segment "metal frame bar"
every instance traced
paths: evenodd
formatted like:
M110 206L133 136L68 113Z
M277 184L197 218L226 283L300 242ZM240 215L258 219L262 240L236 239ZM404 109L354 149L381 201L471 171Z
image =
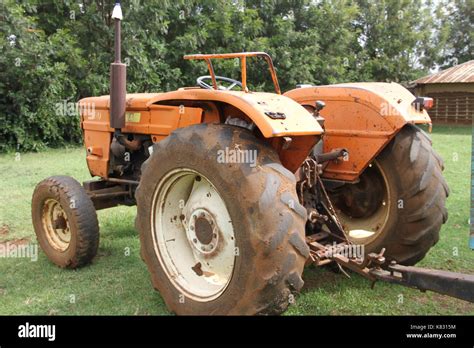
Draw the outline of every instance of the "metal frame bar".
M428 290L460 299L474 303L474 275L465 274L441 270L426 269L412 266L404 266L396 264L391 264L388 271L380 269L373 269L369 272L378 279L418 289L422 291Z
M265 59L269 67L270 72L275 89L276 94L281 94L281 91L273 62L271 57L267 53L263 52L243 52L241 53L213 54L203 54L185 55L183 58L187 60L205 60L208 66L209 71L214 85L214 89L217 89L217 85L214 70L212 66L211 59L231 59L240 58L241 64L242 86L245 92L248 92L247 82L246 57L261 57Z
M206 62L211 76L213 86L217 91L218 87L217 82L214 70L212 63L213 62L209 59L205 59Z

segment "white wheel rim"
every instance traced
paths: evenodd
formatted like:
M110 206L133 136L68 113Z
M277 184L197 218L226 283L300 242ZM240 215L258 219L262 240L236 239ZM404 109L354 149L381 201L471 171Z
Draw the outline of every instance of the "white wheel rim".
M382 204L374 215L365 219L353 219L342 212L338 210L338 216L341 222L348 233L349 239L354 243L367 244L373 242L380 234L383 230L388 220L391 207L391 203L390 199L391 195L390 188L386 175L381 166L375 161L374 164L379 171L383 179L386 192L384 194Z
M151 219L152 233L155 252L168 278L181 293L194 300L202 302L210 301L220 296L227 287L232 277L236 254L234 230L230 216L224 201L215 187L205 176L191 169L182 168L171 171L159 182L153 196L152 215Z
M71 229L65 212L58 201L54 199L47 199L43 205L42 218L43 227L49 244L56 250L63 252L68 249L71 239Z

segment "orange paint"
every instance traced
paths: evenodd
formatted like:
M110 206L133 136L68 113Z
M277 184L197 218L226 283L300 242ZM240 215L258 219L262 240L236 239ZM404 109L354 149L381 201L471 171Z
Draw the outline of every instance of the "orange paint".
M401 128L408 123L421 124L430 124L431 121L426 111L416 110L411 104L415 98L411 93L400 85L395 83L353 83L336 85L300 88L289 91L283 94L293 99L304 106L314 106L317 100L325 101L326 107L320 112L325 120L325 132L323 136L324 144L324 152L329 152L334 149L345 148L349 150L349 158L345 161L331 162L326 169L324 174L326 178L349 181L355 181L362 172L393 138Z

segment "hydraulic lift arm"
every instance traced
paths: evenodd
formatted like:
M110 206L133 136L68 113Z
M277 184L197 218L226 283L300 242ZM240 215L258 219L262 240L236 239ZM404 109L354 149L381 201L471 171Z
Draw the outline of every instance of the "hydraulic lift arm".
M324 185L320 177L322 170L321 165L317 160L308 158L297 175L299 179L298 189L302 192L305 185L311 187L315 186L319 193L321 203L318 210L310 211L308 215L310 222L319 221L326 226L326 230L317 233L306 237L306 242L310 250L310 256L307 262L317 266L322 266L335 262L342 268L349 269L363 276L372 282L372 287L378 279L424 291L428 290L460 299L474 303L474 275L464 274L441 270L426 269L418 267L398 265L395 261L387 262L384 256L385 248L379 253L372 253L366 256L366 260L346 255L351 255L349 251L354 245L350 242L325 190ZM335 237L332 244L322 242L329 236ZM323 160L327 160L334 157L326 156ZM342 155L338 153L333 156L338 157Z

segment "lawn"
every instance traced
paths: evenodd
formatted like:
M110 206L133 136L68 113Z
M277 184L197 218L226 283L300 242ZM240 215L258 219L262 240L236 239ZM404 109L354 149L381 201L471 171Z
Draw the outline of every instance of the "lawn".
M159 294L152 288L146 268L139 255L139 242L134 226L135 207L120 207L98 212L101 232L101 238L99 252L92 265L78 270L62 270L51 264L40 250L36 263L26 258L0 258L0 314L93 315L141 315L170 314ZM288 315L355 315L378 314L387 315L406 314L411 315L434 314L474 314L474 305L465 302L429 292L425 293L391 284L377 283L374 289L370 289L370 283L357 275L351 274L351 279L324 269L307 268L304 273L305 285L295 304L287 311ZM19 157L13 153L0 155L0 243L15 240L25 243L36 243L30 216L30 198L36 183L48 176L61 174L73 176L80 181L88 179L89 175L85 161L85 151L81 148L53 149L38 153L22 153ZM471 127L435 126L432 136L435 148L445 160L445 176L452 192L448 200L449 220L443 227L440 240L419 266L473 273L474 252L468 248L470 195Z

